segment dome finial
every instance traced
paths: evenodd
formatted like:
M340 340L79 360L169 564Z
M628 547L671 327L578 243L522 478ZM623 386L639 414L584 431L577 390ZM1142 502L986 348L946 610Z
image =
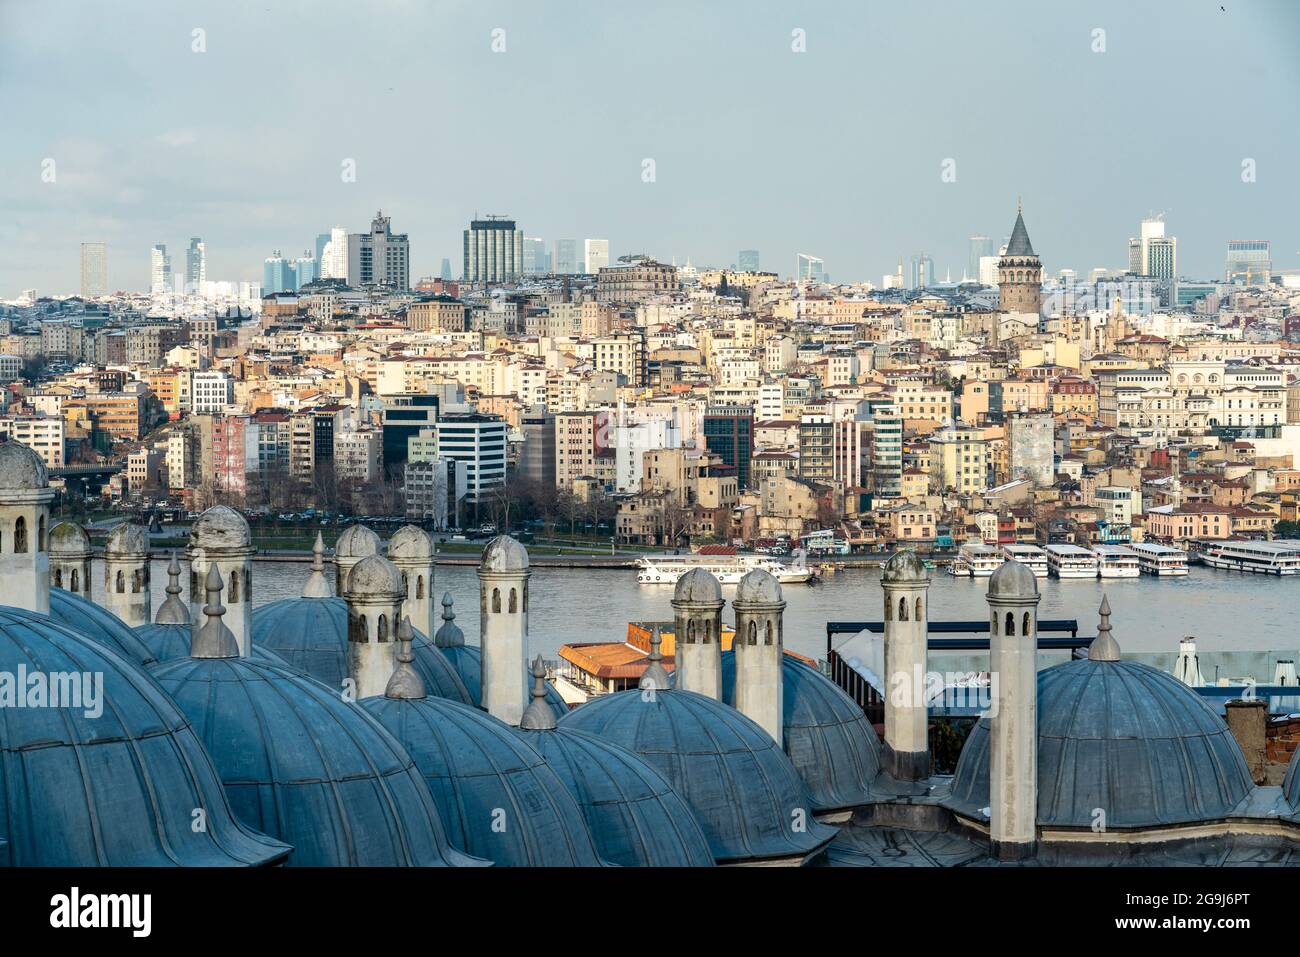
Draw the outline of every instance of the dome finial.
M660 628L656 626L653 631L650 640L651 650L649 656L650 664L643 673L640 682L640 689L645 690L669 690L670 686L668 673L662 664L662 655L660 649L662 640Z
M533 679L530 702L522 715L519 727L525 730L554 730L557 725L554 711L546 702L545 666L539 654L532 663L531 672Z
M313 548L313 556L310 576L303 587L302 598L327 598L332 597L332 592L324 573L324 546L322 534L318 531Z
M402 699L421 699L426 697L427 693L422 679L413 666L414 656L412 649L413 631L408 615L398 624L397 635L398 642L396 654L397 665L385 689L385 696L389 698Z
M209 567L205 582L207 602L203 610L208 619L193 640L191 648L191 658L239 658L239 647L234 635L221 619L227 609L221 604L222 578L214 562Z
M169 582L165 590L167 597L159 608L155 620L155 624L190 624L191 620L188 606L178 597L183 593L180 583L181 567L178 560L177 551L173 549L170 555L170 562L167 570Z
M1099 612L1100 619L1098 627L1098 635L1089 646L1088 659L1094 661L1119 661L1121 656L1119 645L1112 635L1112 630L1109 620L1111 611L1107 597L1104 593Z
M441 602L442 606L442 623L434 636L434 643L438 648L460 647L464 646L465 640L463 632L454 622L456 617L453 607L453 600L450 592L444 592Z

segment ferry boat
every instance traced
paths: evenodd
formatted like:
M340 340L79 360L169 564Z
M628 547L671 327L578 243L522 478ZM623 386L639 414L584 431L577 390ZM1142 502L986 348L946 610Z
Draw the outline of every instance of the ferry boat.
M1104 579L1140 577L1141 571L1139 555L1129 547L1118 545L1095 545L1092 550L1098 561L1099 577Z
M1186 552L1174 547L1149 542L1133 543L1132 550L1138 555L1141 572L1161 577L1174 576L1184 576L1188 574L1188 556Z
M1284 541L1222 541L1201 543L1196 556L1203 564L1216 568L1239 571L1283 576L1300 574L1300 542Z
M711 573L724 585L736 585L751 569L760 568L769 572L782 584L808 583L813 577L813 572L799 555L789 564L759 555L721 555L687 554L640 557L637 561L639 585L675 584L684 573L695 568L703 568Z
M1001 553L1004 559L1017 561L1028 567L1037 578L1047 578L1049 570L1049 565L1047 553L1037 545L1027 544L1008 544L1001 547Z
M977 543L966 543L961 546L956 557L950 567L950 574L959 577L989 577L1005 562L1004 557L995 547Z
M1097 579L1099 571L1098 557L1089 549L1071 543L1059 543L1046 546L1047 559L1050 571L1059 579Z

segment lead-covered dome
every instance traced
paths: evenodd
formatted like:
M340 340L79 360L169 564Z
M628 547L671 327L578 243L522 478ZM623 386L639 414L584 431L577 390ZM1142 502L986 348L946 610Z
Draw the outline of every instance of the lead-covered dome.
M544 759L578 802L601 858L618 866L671 867L706 867L714 864L708 840L690 807L661 774L632 752L588 733L570 727L518 732Z
M153 672L159 684L196 725L218 770L233 810L245 823L279 837L295 848L288 864L303 866L464 866L484 863L462 853L448 842L425 783L405 749L361 707L289 667L234 658L184 658L163 664Z
M764 569L754 568L743 576L738 584L733 602L738 603L775 604L783 601L782 589L776 577Z
M10 439L0 442L0 491L14 490L18 491L36 490L48 487L48 475L45 463L37 453L27 446L17 441Z
M1105 811L1107 828L1157 827L1221 819L1231 813L1253 785L1241 751L1222 718L1193 690L1162 671L1134 661L1080 659L1046 669L1038 675L1038 824L1044 826L1091 828L1099 808ZM986 717L978 722L963 748L951 789L955 808L976 817L989 805L989 723Z
M405 698L379 696L362 699L361 705L403 743L426 782L451 843L502 866L596 866L601 863L584 817L572 795L541 756L502 722L472 707L437 697Z
M226 505L217 505L204 511L194 523L190 530L189 543L190 548L208 550L241 549L251 547L251 534L247 520L236 510Z
M253 648L269 649L294 668L302 671L333 689L340 689L348 675L348 612L345 600L339 597L282 599L253 609ZM414 644L415 666L431 694L468 704L474 703L471 695L454 666L426 636L416 630Z
M380 539L374 531L362 524L355 524L346 528L339 536L335 544L334 554L336 558L349 559L359 559L378 554L380 546Z
M782 661L783 747L807 787L816 811L824 812L860 806L872 800L870 786L880 770L880 745L878 737L859 706L840 688L814 668L786 653ZM722 652L723 700L734 706L736 672L735 651Z
M115 615L81 595L51 586L49 598L50 605L49 616L52 620L68 627L82 635L121 654L135 664L145 666L155 662L156 657L152 651L128 625Z
M345 594L361 597L380 597L391 596L399 600L405 596L406 590L403 585L401 573L393 563L382 556L375 554L360 560L348 572L345 584Z
M708 839L711 852L718 863L805 858L819 851L834 837L835 831L813 819L813 803L797 771L780 747L760 726L730 706L697 693L662 689L647 694L638 689L600 696L570 712L561 721L559 727L583 731L631 751L659 772L690 806Z
M260 865L280 861L291 848L249 828L233 816L210 758L183 712L145 673L119 654L39 615L4 607L0 611L0 672L51 675L91 675L98 685L86 686L78 707L0 707L0 780L6 783L0 805L0 862L11 865L87 867ZM194 828L194 809L205 810L205 828Z

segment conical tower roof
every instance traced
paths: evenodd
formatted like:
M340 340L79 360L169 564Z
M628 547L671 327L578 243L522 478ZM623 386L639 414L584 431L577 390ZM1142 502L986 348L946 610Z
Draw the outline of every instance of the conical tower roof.
M1017 216L1006 251L1006 256L1035 256L1023 219L1022 212L1018 204Z

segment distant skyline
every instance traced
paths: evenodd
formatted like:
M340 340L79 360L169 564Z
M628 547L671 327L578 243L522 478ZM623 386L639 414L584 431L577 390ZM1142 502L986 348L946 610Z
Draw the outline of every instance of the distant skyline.
M939 277L961 278L973 234L1004 242L1022 198L1026 223L1048 276L1062 269L1122 268L1141 219L1161 211L1177 243L1180 275L1221 277L1228 239L1270 239L1275 269L1300 268L1300 133L1292 103L1300 82L1300 5L1283 0L1096 3L1073 5L955 0L910 4L665 3L307 2L157 4L157 2L0 4L0 113L6 120L0 163L0 297L78 292L81 243L106 243L109 288L148 291L152 245L183 252L194 235L207 244L207 278L261 282L262 262L276 248L297 254L334 225L362 233L378 208L410 239L412 281L461 263L461 234L476 213L508 214L530 238L609 238L611 258L635 252L700 264L731 265L743 248L760 250L762 268L791 275L799 252L821 258L833 282L873 281L924 250ZM1241 181L1245 160L1254 161L1256 182ZM355 182L340 176L347 160L355 160Z

